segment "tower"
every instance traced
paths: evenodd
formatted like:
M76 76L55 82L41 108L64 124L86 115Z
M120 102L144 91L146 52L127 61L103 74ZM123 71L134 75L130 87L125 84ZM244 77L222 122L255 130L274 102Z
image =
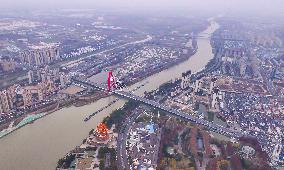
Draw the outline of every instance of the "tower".
M108 71L108 91L112 91L111 90L113 87L114 89L117 87L116 83L116 79L111 70L109 73Z
M104 123L100 123L97 127L97 129L95 131L95 136L97 140L102 141L107 140L109 137L108 130L105 124Z

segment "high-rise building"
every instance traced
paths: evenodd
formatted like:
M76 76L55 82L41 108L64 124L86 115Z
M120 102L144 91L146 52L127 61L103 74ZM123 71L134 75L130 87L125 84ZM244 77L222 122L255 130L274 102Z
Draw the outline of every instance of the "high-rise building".
M53 81L45 81L47 82L42 82L38 84L33 86L29 86L23 87L23 92L22 94L24 103L24 107L31 106L35 101L35 103L43 101L49 95L53 93L56 89L55 89Z
M47 74L46 79L47 81L51 81L52 79L51 78L51 74Z
M22 95L23 97L24 107L31 106L32 104L32 95L31 90L27 89L28 88L24 88Z
M61 87L65 87L66 83L66 78L67 78L65 74L64 73L60 73L60 85Z
M209 92L211 95L213 92L213 90L216 84L217 78L213 77L215 78L212 78L210 83Z
M27 51L21 52L20 55L21 62L24 63L31 65L41 66L42 65L49 64L59 59L59 49L55 47L51 48L48 48L38 49Z
M0 110L4 113L8 113L10 110L11 109L9 103L7 92L6 90L2 90L4 91L0 91L0 105L1 109Z
M14 108L14 104L16 101L16 91L19 85L14 84L14 85L11 86L7 88L7 94L10 108Z
M2 106L2 103L0 101L0 114L3 113L4 113Z
M220 94L221 96L220 91L218 88L214 88L213 91L211 104L211 108L216 109L218 102L220 98Z
M47 79L46 73L45 72L41 72L40 74L41 82L45 82Z
M194 92L198 92L201 86L201 81L200 80L196 80L195 85L195 87Z
M4 59L5 60L1 59L0 60L0 70L2 69L4 72L13 71L16 69L16 62L12 59L6 59L8 60Z
M29 84L32 84L34 80L34 74L32 70L29 70L28 72L28 76Z
M182 73L182 75L181 88L184 89L188 88L190 84L191 70L188 71L184 73Z
M52 72L54 79L59 79L59 68L56 68L52 70Z

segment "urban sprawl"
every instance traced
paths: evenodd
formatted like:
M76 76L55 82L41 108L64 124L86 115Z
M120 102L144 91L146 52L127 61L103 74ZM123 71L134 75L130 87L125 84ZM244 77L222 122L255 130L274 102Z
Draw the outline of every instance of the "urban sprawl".
M261 22L238 19L230 19L226 16L207 19L202 17L182 18L151 18L145 17L128 19L124 16L101 15L92 13L93 17L87 17L91 12L84 18L74 16L65 11L61 13L51 22L49 17L42 14L42 18L10 19L0 19L0 140L14 131L62 108L72 105L79 107L92 103L106 97L125 93L103 90L86 84L91 83L107 88L107 73L111 70L117 79L130 86L142 80L188 60L200 50L199 43L207 39L211 44L212 58L202 70L194 71L190 68L180 73L178 78L174 77L154 90L145 91L140 97L147 99L147 103L125 95L127 101L124 106L115 110L100 123L94 125L82 143L58 160L57 169L120 169L145 169L213 170L217 169L228 170L257 169L261 170L280 169L284 164L284 43L283 25L266 25ZM219 26L212 34L206 36L199 33L214 24ZM84 121L90 121L95 118L97 112L104 112L103 105L101 109ZM124 88L118 90L134 95L135 91ZM104 107L111 107L118 99ZM189 117L179 115L179 113L187 114ZM164 107L171 108L172 110L163 109ZM240 136L227 134L241 134Z

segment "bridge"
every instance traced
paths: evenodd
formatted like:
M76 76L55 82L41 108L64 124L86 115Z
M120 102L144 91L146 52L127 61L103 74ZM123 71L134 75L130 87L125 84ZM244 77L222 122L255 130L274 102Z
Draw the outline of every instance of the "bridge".
M216 40L227 41L242 42L246 42L249 40L245 39L239 39L227 37L221 37L215 36L212 34L202 34L198 35L191 36L188 38L195 39L209 39Z
M115 90L110 93L125 98L130 99L141 102L148 105L164 111L169 113L173 115L192 122L206 127L210 130L226 136L231 137L238 138L244 136L245 134L241 132L237 132L220 125L218 125L203 119L200 119L188 113L173 109L166 106L157 102L138 96L128 92ZM87 80L83 80L76 78L72 78L72 81L80 84L103 91L108 91L108 89L96 83Z

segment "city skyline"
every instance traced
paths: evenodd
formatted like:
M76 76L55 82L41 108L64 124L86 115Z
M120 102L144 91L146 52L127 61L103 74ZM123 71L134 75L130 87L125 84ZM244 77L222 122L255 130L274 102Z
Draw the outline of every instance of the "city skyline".
M11 0L0 13L0 169L28 170L73 169L111 170L166 169L193 170L244 170L280 170L284 165L284 24L281 17L283 12L280 0L266 1L222 0L213 1L179 0L175 1L165 0L149 1L136 0L76 1L42 1L26 0L22 2Z

